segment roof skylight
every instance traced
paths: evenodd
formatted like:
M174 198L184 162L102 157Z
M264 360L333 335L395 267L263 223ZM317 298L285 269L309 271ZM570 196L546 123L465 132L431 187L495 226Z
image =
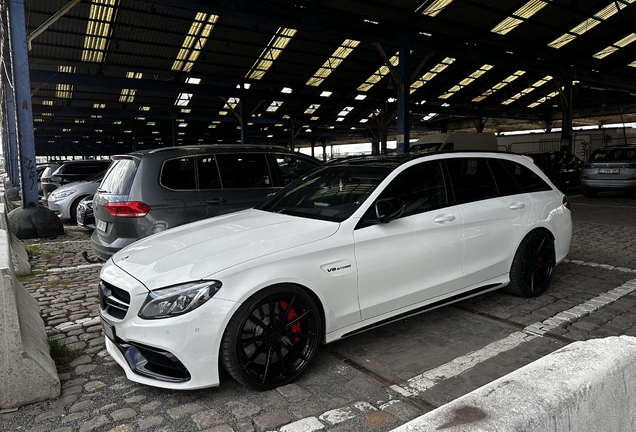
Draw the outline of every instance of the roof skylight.
M68 99L72 99L73 90L73 86L69 84L56 84L56 95L55 93L56 98ZM58 66L58 72L67 73L76 73L76 68L72 66Z
M485 64L459 83L450 89L445 93L438 98L442 99L446 99L452 96L456 93L461 90L465 87L470 84L494 67L493 65Z
M548 46L557 49L565 45L609 18L614 15L629 4L634 3L636 0L620 0L618 1L613 1L607 6L597 13L591 18L589 18L579 24L563 35L549 43Z
M136 92L136 89L122 89L121 96L120 94L119 102L126 103L132 103L134 100ZM141 79L143 76L143 74L138 72L127 72L126 78L133 79Z
M506 78L502 81L480 95L472 100L474 102L479 102L490 96L516 79L526 73L522 70L518 70L513 74Z
M314 113L320 106L320 104L312 104L303 112L306 114L314 114Z
M635 41L636 41L636 33L632 33L618 41L593 55L593 57L597 59L601 59L608 56L613 53Z
M100 63L103 61L103 57L107 48L110 32L111 22L116 18L116 8L119 4L119 0L93 0L90 8L82 54L82 61Z
M441 72L454 62L457 59L448 57L432 68L419 79L412 83L410 87L410 92L411 94L437 76Z
M548 4L549 0L530 0L523 6L513 13L513 14L502 21L491 30L491 32L503 35L508 33L542 9Z
M368 91L376 84L385 76L391 71L387 65L383 65L375 72L362 84L357 88L357 91ZM396 67L399 63L399 54L397 54L392 57L389 60L392 66Z
M507 105L512 103L518 100L522 97L528 94L552 80L552 76L548 75L535 83L529 87L525 89L508 99L502 102L503 105Z
M528 108L534 108L545 102L550 99L558 95L559 93L559 91L558 90L551 93L535 102L529 105L528 104Z
M205 45L210 34L219 18L217 15L199 12L197 13L179 52L172 66L172 70L190 72L201 53Z
M283 102L281 101L273 101L270 105L266 110L268 112L275 112L282 106Z
M454 0L434 0L431 4L422 11L422 14L427 16L434 17L450 4ZM423 5L419 7L421 8L423 6Z
M275 34L245 77L251 79L260 80L271 67L280 54L286 47L291 40L296 35L297 30L293 29L280 27Z
M342 62L355 48L359 45L360 41L350 39L346 39L323 64L306 83L306 85L315 86L319 86Z

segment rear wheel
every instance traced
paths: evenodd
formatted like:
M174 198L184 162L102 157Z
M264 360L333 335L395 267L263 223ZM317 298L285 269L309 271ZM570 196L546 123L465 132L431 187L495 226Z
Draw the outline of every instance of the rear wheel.
M551 282L556 262L554 244L553 240L547 232L539 230L529 233L521 243L514 257L510 272L510 282L506 290L513 294L525 297L537 297L546 291Z
M311 297L296 285L285 284L269 287L257 293L244 302L231 319L224 334L221 347L221 361L226 370L238 381L248 387L265 390L288 384L297 378L308 366L317 352L322 336L322 321L319 309Z
M587 188L583 188L582 191L583 195L586 197L590 198L594 198L597 194L597 193L595 190Z

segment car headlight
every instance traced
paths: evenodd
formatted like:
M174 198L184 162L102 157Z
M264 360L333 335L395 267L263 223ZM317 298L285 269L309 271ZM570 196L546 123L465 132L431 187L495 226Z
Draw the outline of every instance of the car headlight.
M199 281L160 289L150 292L139 312L138 316L145 319L157 319L173 317L187 313L201 306L211 298L218 292L222 285L220 281Z
M60 191L56 191L52 192L49 196L50 199L59 199L67 197L77 192L76 191L75 189L65 189L67 190Z

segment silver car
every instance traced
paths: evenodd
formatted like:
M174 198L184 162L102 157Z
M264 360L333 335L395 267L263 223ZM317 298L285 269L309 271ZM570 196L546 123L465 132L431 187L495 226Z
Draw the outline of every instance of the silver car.
M106 171L95 174L84 181L70 183L60 187L51 192L48 197L44 201L50 210L57 214L62 220L69 220L73 222L77 221L77 209L79 202L85 198L94 194L104 176Z
M607 191L631 191L636 192L636 145L624 145L601 148L594 151L587 162L583 167L581 174L581 186L584 197L594 197L598 192Z

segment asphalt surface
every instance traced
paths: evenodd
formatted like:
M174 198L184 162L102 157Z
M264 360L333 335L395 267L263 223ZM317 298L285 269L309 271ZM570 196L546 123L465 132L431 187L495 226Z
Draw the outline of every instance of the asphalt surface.
M266 393L247 390L223 372L219 388L186 392L170 391L128 382L122 369L106 353L97 315L97 288L100 264L88 264L80 254L90 250L88 232L67 224L64 237L25 241L30 251L34 275L20 281L38 301L50 340L79 351L80 356L71 363L57 365L63 390L58 400L35 403L13 411L0 413L0 430L52 432L207 431L387 431L577 340L618 335L636 336L636 292L632 282L636 277L636 197L606 192L588 200L575 190L569 192L575 225L569 258L556 268L553 284L545 294L532 300L497 291L363 333L322 347L310 369L295 383Z

